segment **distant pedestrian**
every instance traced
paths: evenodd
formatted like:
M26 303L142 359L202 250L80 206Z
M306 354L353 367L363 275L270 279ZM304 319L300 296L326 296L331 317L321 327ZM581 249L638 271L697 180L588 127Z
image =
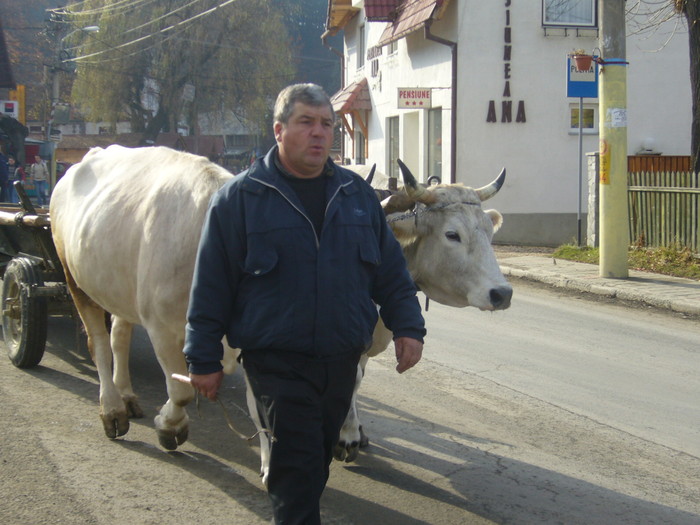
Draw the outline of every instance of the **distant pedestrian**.
M24 182L26 179L26 174L21 164L16 164L15 158L11 157L9 159L10 170L9 168L9 179L8 188L9 198L9 202L15 203L19 203L19 198L16 191L14 187L14 181L20 181Z
M9 161L7 157L0 152L0 202L9 202L9 198L8 187L10 170Z
M35 155L35 162L30 169L30 175L34 185L37 198L37 202L39 206L43 206L47 204L48 199L47 192L47 187L49 176L49 172L45 162L39 155Z

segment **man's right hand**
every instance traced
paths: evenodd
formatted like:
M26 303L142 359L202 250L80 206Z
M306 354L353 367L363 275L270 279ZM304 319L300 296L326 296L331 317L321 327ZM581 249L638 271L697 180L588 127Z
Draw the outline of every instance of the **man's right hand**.
M205 397L213 401L217 399L217 394L223 379L223 371L217 371L217 372L202 375L190 373L189 376L191 380L191 383L195 390Z

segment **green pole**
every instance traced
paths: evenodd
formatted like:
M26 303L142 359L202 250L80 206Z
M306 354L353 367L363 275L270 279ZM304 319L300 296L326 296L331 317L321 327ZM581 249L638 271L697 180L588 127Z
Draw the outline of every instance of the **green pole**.
M600 104L599 108L600 134L600 256L599 276L609 278L628 278L628 268L629 226L627 197L627 73L625 17L625 0L600 0L601 35L600 40L602 63L600 78Z

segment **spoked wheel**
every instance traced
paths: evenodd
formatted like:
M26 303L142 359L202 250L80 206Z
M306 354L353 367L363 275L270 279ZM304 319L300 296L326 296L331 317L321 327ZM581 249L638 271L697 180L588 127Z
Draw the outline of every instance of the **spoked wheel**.
M14 259L8 264L3 278L1 303L2 315L2 325L4 340L10 360L16 366L20 368L30 368L35 366L41 361L45 348L47 333L47 302L46 297L39 297L31 293L32 286L43 286L43 280L40 268L30 258L23 257Z

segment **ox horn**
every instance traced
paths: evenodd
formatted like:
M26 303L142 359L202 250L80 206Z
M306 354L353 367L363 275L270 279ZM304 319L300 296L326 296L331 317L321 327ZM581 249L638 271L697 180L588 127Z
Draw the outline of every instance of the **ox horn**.
M506 170L504 167L501 172L497 178L491 183L481 188L475 190L477 194L482 202L487 200L495 195L499 191L503 184L505 180L506 176Z
M371 185L376 169L376 162L372 167L370 172L366 178L365 181L369 184Z
M418 183L406 165L399 159L396 160L400 168L403 178L405 191L412 200L426 204L430 204L434 202L434 197L422 186Z

